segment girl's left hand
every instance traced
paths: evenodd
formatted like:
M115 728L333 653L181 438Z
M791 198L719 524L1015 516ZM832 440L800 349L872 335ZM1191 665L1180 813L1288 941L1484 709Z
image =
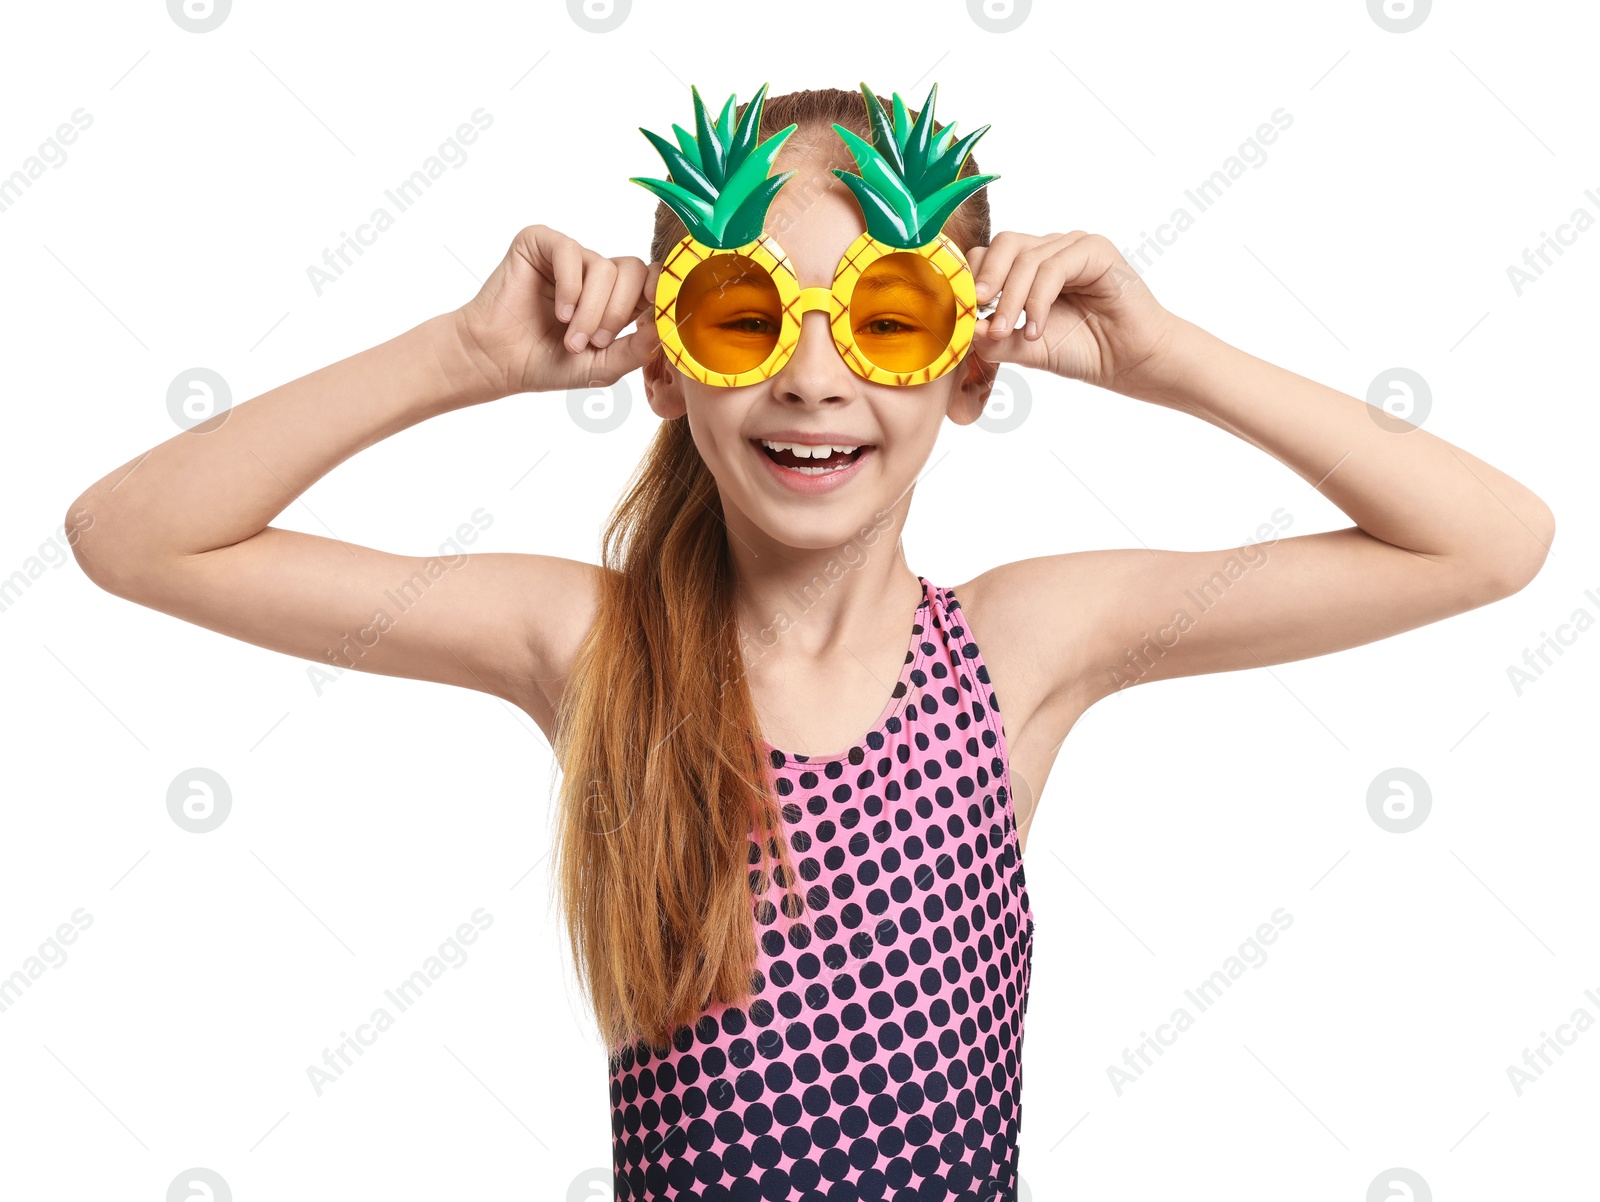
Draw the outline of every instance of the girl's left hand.
M1160 377L1162 353L1180 320L1162 307L1108 239L1082 231L1038 236L1004 230L986 247L975 247L966 254L974 274L980 306L998 292L1002 294L996 312L977 323L972 349L983 359L1041 369L1120 392L1135 393ZM1017 328L1018 314L1026 311L1024 326Z

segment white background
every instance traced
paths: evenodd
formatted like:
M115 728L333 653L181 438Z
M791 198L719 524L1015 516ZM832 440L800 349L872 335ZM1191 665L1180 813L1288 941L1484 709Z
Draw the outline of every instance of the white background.
M1136 688L1091 710L1063 748L1025 854L1037 940L1026 1040L1021 1169L1035 1198L1399 1199L1384 1170L1409 1167L1443 1200L1594 1196L1600 1032L1585 1032L1519 1097L1506 1070L1581 1007L1600 1020L1592 750L1600 633L1585 632L1519 697L1506 670L1580 608L1599 618L1593 373L1600 229L1587 230L1519 297L1506 269L1581 206L1600 218L1592 69L1600 22L1590 5L1442 4L1412 33L1384 30L1361 2L1040 5L1013 32L988 31L959 3L696 7L641 2L613 32L588 32L559 3L442 5L240 0L215 32L185 32L157 1L8 5L0 45L0 177L18 169L80 107L94 123L0 218L0 318L8 377L0 576L43 565L71 499L101 475L175 433L165 394L180 372L209 367L241 402L465 302L523 224L545 222L608 254L646 254L654 200L626 178L662 169L638 130L689 119L690 95L869 84L918 105L935 79L941 120L993 127L978 147L999 229L1098 231L1131 248L1281 107L1293 124L1146 274L1167 307L1253 353L1357 396L1395 365L1421 373L1433 393L1426 427L1527 482L1554 508L1560 530L1543 573L1519 595L1438 625L1311 662ZM601 1198L610 1158L607 1075L547 900L552 757L526 716L485 695L351 672L317 691L302 663L102 593L67 557L0 610L9 753L0 838L0 977L20 969L78 908L93 925L0 1016L0 1196L161 1201L183 1169L208 1167L241 1199ZM1107 545L1200 549L1240 543L1282 506L1298 535L1349 521L1283 465L1208 425L1037 373L1030 414L1011 434L946 426L905 538L912 569L946 585L1010 559ZM494 519L474 548L595 558L602 519L653 431L635 375L628 418L608 435L581 429L560 394L525 395L425 422L357 456L316 485L276 523L405 553L430 554L480 507ZM319 1097L307 1069L481 906L494 918L469 954ZM469 153L320 297L305 271L482 106L494 119ZM1106 1072L1281 906L1294 920L1269 953L1120 1097ZM168 784L197 765L222 774L233 794L227 822L198 836L168 818ZM1368 785L1395 766L1423 775L1433 810L1415 832L1390 834L1367 814Z

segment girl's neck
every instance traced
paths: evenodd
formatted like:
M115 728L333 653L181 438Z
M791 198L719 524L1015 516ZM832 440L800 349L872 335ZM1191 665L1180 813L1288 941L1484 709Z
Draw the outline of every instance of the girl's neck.
M735 546L733 553L738 590L737 608L746 660L796 656L810 658L834 648L873 647L885 637L903 639L906 620L922 599L922 585L907 563L899 539L885 536L868 548L855 543L832 549L769 551L757 557Z

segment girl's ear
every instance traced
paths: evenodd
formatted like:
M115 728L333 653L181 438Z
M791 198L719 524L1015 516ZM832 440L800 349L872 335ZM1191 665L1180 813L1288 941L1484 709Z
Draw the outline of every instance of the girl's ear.
M947 416L957 425L970 425L983 414L998 373L998 365L982 359L970 350L963 362L954 372L958 380L948 403Z
M647 400L653 412L661 419L668 420L682 416L686 411L686 402L682 384L683 376L670 365L664 351L658 348L657 353L644 365L643 374Z

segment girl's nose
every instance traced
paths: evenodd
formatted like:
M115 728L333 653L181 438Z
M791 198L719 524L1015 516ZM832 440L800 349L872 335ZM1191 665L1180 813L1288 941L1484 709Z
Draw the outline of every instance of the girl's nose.
M800 320L800 331L795 350L783 369L773 379L779 395L804 401L838 399L849 396L856 378L842 359L834 342L826 310L818 309L803 314Z

